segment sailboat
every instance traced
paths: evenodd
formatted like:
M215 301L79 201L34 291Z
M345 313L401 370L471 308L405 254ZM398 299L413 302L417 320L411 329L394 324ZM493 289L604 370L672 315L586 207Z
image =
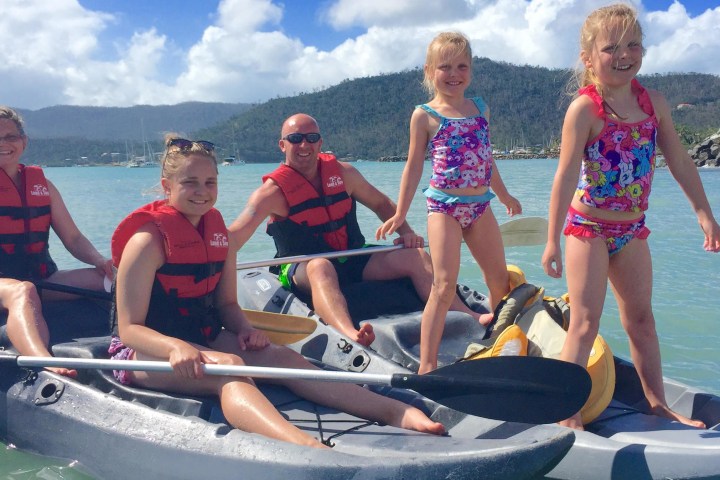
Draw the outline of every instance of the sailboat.
M129 168L136 168L159 167L160 163L157 158L157 157L145 135L144 128L144 121L141 119L143 154L142 156L134 156L130 159L128 161L126 165Z

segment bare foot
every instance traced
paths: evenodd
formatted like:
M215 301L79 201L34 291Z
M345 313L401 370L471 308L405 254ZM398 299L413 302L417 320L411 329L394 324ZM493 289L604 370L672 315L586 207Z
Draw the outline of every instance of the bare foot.
M77 378L77 371L73 369L69 369L60 367L46 367L46 369L60 375L65 376L71 378Z
M372 325L368 323L364 323L357 332L355 339L356 342L364 346L368 346L375 340L375 336Z
M479 316L478 319L479 323L484 326L488 326L492 321L494 317L494 313L487 313Z
M666 406L659 406L651 409L654 415L670 419L696 428L705 429L707 428L704 422L698 420L694 420L679 414L675 412Z
M426 416L423 412L416 408L408 406L402 414L400 419L389 423L392 425L407 429L430 434L443 435L447 432L443 424L434 421Z
M577 430L584 430L580 413L577 414L569 418L558 423L559 425Z

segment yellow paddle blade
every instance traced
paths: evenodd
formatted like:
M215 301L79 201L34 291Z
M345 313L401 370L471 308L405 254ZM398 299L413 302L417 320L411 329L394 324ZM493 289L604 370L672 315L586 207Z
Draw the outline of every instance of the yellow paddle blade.
M303 339L314 332L317 326L317 322L311 318L256 310L243 309L244 314L253 326L253 327L266 333L272 343L283 345L294 343Z

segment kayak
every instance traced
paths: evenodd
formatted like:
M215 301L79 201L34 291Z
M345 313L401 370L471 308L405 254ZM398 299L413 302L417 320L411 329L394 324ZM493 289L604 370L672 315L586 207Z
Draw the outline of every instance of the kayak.
M687 416L701 420L708 426L706 430L692 428L650 414L635 368L628 360L613 355L615 379L612 397L594 420L585 426L586 431L576 431L573 446L558 464L546 474L546 478L561 479L699 479L720 478L720 397L667 378L664 379L666 397L671 408ZM364 282L344 289L351 315L356 322L370 321L377 337L370 348L355 343L323 323L307 304L308 299L299 297L283 288L274 275L261 268L238 270L238 294L242 307L317 319L319 325L314 334L288 346L310 357L335 367L353 371L415 371L419 364L420 321L422 305L409 282ZM440 348L439 365L451 364L464 357L469 344L481 341L486 333L484 328L470 316L459 312L449 312ZM533 429L548 427L522 425L494 420L486 422L476 433L481 436L491 431L517 431L519 435L532 435ZM477 312L489 311L486 296L460 285L457 292ZM381 314L387 301L389 314ZM399 308L405 302L406 309Z
M225 478L306 479L443 479L514 479L537 478L554 468L573 444L574 434L552 425L531 428L532 432L490 429L496 422L452 410L408 390L386 387L371 387L378 393L400 399L423 409L447 427L448 436L434 436L373 423L306 401L279 386L260 387L272 402L290 421L333 448L323 450L298 446L231 428L225 421L216 398L187 396L147 390L119 384L108 370L80 369L76 381L41 369L21 367L14 361L0 361L0 440L25 451L76 461L79 469L98 479L164 478L169 479ZM105 358L109 342L107 302L85 299L48 303L43 309L50 328L53 353L56 357ZM0 344L11 353L4 330L4 319L0 319Z

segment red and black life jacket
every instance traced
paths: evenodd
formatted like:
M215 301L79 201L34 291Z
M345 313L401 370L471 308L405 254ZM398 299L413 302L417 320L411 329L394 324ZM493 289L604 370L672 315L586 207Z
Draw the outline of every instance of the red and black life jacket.
M146 322L147 326L167 335L204 345L217 336L222 326L213 305L213 295L221 276L229 246L227 229L219 211L212 209L203 216L197 229L179 212L162 201L154 202L136 210L120 223L113 235L111 242L113 265L119 265L123 250L130 239L141 226L151 222L157 227L163 237L166 262L156 273ZM117 335L116 308L110 322L113 333Z
M356 202L347 194L340 164L333 155L320 153L318 161L320 177L322 181L322 192L318 192L304 176L292 168L284 164L263 178L263 182L271 179L276 182L282 191L289 205L289 216L283 219L271 218L267 227L267 233L273 237L277 250L277 257L317 253L359 248L366 243L356 219Z
M11 278L36 280L46 278L56 271L57 267L50 257L48 246L49 231L51 224L51 199L47 181L41 168L33 166L25 166L20 164L19 171L21 181L19 189L4 170L0 169L0 276Z

